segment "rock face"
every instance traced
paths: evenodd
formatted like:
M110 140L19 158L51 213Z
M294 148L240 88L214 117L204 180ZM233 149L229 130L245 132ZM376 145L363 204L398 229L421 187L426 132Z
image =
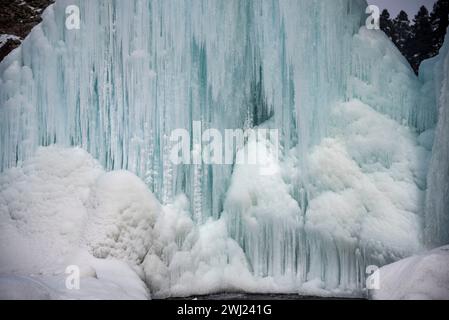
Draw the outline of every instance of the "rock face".
M35 25L41 22L41 15L45 8L55 1L53 0L9 0L2 3L0 7L0 62L14 49L19 46L21 42L28 34Z

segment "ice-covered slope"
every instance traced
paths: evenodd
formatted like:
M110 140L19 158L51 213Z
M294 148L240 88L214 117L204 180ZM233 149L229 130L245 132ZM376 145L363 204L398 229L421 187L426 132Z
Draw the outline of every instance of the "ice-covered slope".
M449 243L449 35L446 37L444 45L438 56L424 63L420 70L425 88L429 92L428 96L433 98L436 103L438 111L438 124L435 131L435 139L428 177L428 184L425 217L425 240L429 245L434 246L444 245Z
M384 32L369 30L363 27L354 38L351 54L351 75L349 79L348 99L357 98L381 113L386 114L401 124L408 125L422 132L435 126L437 115L437 110L429 92L421 95L422 83L411 74L411 69L409 64L392 42L387 40Z
M0 170L5 177L3 190L16 186L10 172L7 168L19 166L42 145L79 146L88 151L107 170L128 169L146 183L118 174L87 177L83 183L91 183L88 200L74 201L66 210L83 216L86 201L90 223L79 237L75 227L72 237L83 240L97 258L119 258L143 268L141 275L156 296L185 295L227 290L299 292L307 289L322 294L361 293L367 264L382 265L420 250L427 169L437 112L430 84L423 85L394 46L381 31L369 31L364 27L366 2L361 0L312 1L308 0L204 1L197 0L71 1L61 0L47 10L42 24L37 26L21 46L0 64ZM183 127L193 136L193 121L202 121L202 130L258 127L279 129L281 134L280 160L273 175L261 175L258 167L241 165L174 165L170 160L170 132ZM65 29L65 7L75 3L81 10L81 30ZM273 159L270 139L249 139L242 152L254 145L260 147L266 159ZM159 215L145 219L145 212L159 211L151 190L164 207ZM7 204L4 216L20 214L21 209ZM63 197L49 184L49 199ZM28 227L41 226L42 214ZM50 161L46 165L58 172L58 164ZM129 184L136 194L126 193Z

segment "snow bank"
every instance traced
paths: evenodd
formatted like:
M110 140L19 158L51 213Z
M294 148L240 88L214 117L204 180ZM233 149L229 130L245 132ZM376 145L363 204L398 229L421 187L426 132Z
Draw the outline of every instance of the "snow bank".
M80 286L79 290L70 290L65 286L67 275L63 272L57 272L50 274L23 274L9 273L0 275L0 299L5 300L25 299L30 300L65 300L69 299L92 300L143 300L149 298L148 290L142 280L128 264L117 260L104 260L96 259L89 255L83 252L83 256L81 260L73 259L68 259L69 263L89 266L81 268ZM55 266L59 263L55 261Z
M379 300L449 300L449 245L426 253L408 258L386 266L380 269L380 290L373 291L373 298Z
M91 187L103 172L100 166L91 156L81 149L61 149L57 147L50 147L37 150L36 157L20 166L7 171L0 176L0 219L1 223L0 242L1 259L0 272L28 272L35 273L43 271L54 271L54 264L70 254L79 244L88 216L86 205L90 192Z
M55 146L38 149L36 156L16 168L9 169L0 176L0 275L0 295L4 298L106 298L148 298L147 288L137 274L139 261L143 259L149 247L152 226L159 210L159 204L141 181L130 173L123 172L105 173L98 163L86 152L79 148L67 149ZM65 269L71 265L79 266L81 273L81 290L66 290L65 285ZM98 258L110 258L106 260L98 259L89 254L89 250ZM122 262L112 258L120 258Z
M65 284L67 276L64 272L49 274L8 274L0 275L0 299L5 300L69 300L77 299L84 300L145 300L149 298L149 294L145 285L133 269L126 263L116 260L104 260L96 259L84 252L82 260L71 260L70 263L76 263L90 266L81 268L80 289L68 290Z

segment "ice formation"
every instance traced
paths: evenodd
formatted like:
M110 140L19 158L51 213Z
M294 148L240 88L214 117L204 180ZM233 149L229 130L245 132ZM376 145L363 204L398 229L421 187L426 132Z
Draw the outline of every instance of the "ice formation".
M449 36L446 36L445 42L438 56L428 61L425 61L421 68L422 80L425 84L425 89L430 91L427 95L434 98L439 113L437 126L434 133L435 139L432 157L429 170L425 217L425 225L424 234L426 243L432 246L444 245L449 242L449 153L449 145L448 141L449 133Z
M146 283L154 296L202 294L223 291L281 292L313 292L317 294L362 294L368 264L383 265L422 250L424 244L448 242L447 164L447 45L431 68L430 63L419 80L391 42L379 31L365 29L365 0L312 1L308 0L203 1L197 0L72 1L60 0L45 11L44 19L18 48L0 64L0 208L2 216L2 269L21 274L7 264L20 265L20 256L8 255L8 243L21 235L44 233L46 219L52 219L50 234L63 234L63 246L53 246L60 240L38 239L50 262L63 254L59 251L81 247L98 259L122 259ZM193 137L194 123L200 121L205 129L270 128L281 130L281 151L272 175L262 175L258 166L238 165L174 165L170 160L172 130L186 128ZM237 160L248 148L259 147L265 160L275 159L271 139L253 138L235 156ZM65 6L75 4L81 9L80 30L65 29ZM37 149L55 144L87 150L98 163L76 149ZM27 257L45 273L51 272L39 257ZM79 159L90 164L89 170L67 158Z

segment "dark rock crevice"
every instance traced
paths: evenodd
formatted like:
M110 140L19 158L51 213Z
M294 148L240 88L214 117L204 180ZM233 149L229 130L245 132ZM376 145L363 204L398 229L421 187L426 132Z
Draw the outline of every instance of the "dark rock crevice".
M45 8L54 2L54 0L0 0L0 36L8 35L15 36L14 38L10 38L0 43L0 61L2 61L9 53L20 45L22 40L29 34L33 27L42 21L41 16Z

